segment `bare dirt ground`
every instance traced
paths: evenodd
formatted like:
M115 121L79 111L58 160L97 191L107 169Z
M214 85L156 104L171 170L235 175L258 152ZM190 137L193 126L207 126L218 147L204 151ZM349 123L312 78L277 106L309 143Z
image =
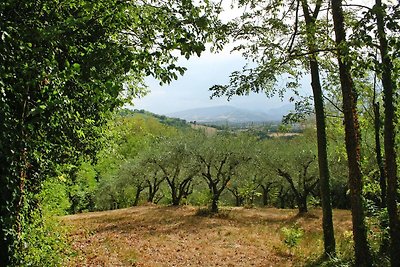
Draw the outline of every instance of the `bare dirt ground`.
M218 215L208 216L199 216L199 208L186 206L180 207L143 206L104 212L98 212L67 216L61 219L67 227L71 227L70 241L77 255L69 262L69 266L180 266L302 266L311 258L316 258L321 254L323 247L321 236L321 210L313 210L308 215L298 216L296 210L281 210L272 208L260 209L226 208ZM304 234L299 245L291 250L284 245L281 227L293 227L294 224L304 229ZM334 211L336 236L342 235L351 229L351 219L349 211Z

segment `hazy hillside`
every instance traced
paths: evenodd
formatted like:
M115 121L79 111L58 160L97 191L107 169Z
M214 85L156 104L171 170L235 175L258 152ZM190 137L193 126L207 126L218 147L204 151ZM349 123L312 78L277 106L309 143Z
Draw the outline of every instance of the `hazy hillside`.
M266 113L254 111L247 110L229 106L223 106L193 109L167 114L171 117L175 117L183 119L187 121L195 121L200 123L211 122L229 122L233 123L254 122L279 121L281 120L283 115L287 114L287 112L291 109L291 105L286 105L279 108L272 109Z
M173 118L162 115L157 114L147 111L134 109L136 110L125 109L123 109L119 111L119 115L124 116L137 116L150 117L154 118L160 122L160 123L177 128L187 128L191 125L187 123L186 120L174 117Z

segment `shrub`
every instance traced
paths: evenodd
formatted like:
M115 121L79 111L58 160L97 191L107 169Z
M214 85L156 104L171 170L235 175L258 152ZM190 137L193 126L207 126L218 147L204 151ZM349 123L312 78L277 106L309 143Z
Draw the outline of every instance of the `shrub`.
M296 226L289 228L283 227L281 230L283 234L283 242L290 250L298 245L301 240L302 236L303 238L304 233L303 229L297 226Z

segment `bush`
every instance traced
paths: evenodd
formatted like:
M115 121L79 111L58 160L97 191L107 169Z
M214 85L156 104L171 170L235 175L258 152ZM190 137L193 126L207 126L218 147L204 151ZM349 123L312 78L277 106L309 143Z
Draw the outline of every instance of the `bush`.
M42 218L41 212L36 211L30 220L23 221L22 224L23 229L19 244L16 245L14 265L17 266L65 266L64 264L67 260L70 253L66 236L66 231L55 218L51 217L47 218Z
M281 230L283 234L283 242L290 250L298 245L300 241L304 234L304 230L297 226L295 226L290 228L283 227Z
M71 203L67 194L67 186L63 177L64 176L59 176L61 177L53 178L49 179L44 183L42 191L39 197L41 200L44 212L49 215L64 215L68 214L68 210L70 209Z

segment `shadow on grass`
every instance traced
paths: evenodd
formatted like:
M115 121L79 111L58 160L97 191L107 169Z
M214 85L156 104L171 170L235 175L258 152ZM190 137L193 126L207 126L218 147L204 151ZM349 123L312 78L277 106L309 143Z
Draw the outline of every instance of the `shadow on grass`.
M285 211L274 209L257 209L252 210L244 209L235 209L223 208L217 213L213 213L205 208L193 208L178 206L156 206L145 209L135 208L128 209L122 213L115 212L112 216L96 216L88 217L84 226L85 227L95 228L96 233L111 232L124 234L139 232L142 234L153 235L164 235L175 234L178 232L195 233L204 230L214 229L221 226L241 227L273 225L277 229L286 226L296 224L299 220L310 221L320 219L316 214L288 214L286 209ZM94 227L90 227L92 223Z
M352 259L346 258L341 258L340 256L330 257L323 255L318 258L312 259L311 259L304 264L305 267L349 267L354 266L354 263Z

